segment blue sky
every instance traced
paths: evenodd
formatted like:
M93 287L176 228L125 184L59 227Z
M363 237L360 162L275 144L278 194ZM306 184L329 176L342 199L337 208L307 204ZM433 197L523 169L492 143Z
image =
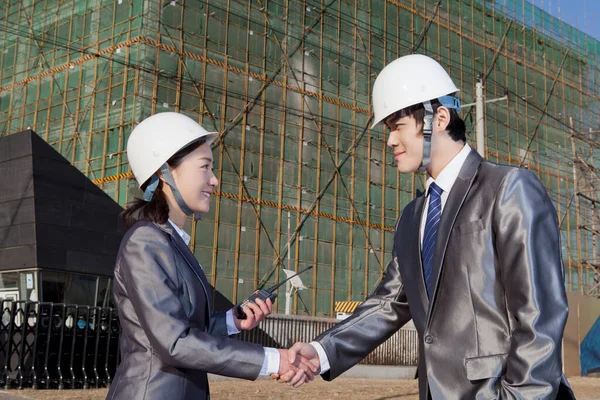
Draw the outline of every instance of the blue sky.
M558 17L564 22L569 24L575 27L600 41L600 25L599 21L600 15L600 0L527 0L529 1L552 15Z

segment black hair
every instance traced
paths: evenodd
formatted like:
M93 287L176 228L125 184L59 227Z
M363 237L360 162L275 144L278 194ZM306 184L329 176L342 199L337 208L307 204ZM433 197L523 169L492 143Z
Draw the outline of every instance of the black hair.
M454 108L449 108L450 116L450 120L447 129L451 138L455 141L461 141L466 142L466 127L465 123ZM417 124L423 126L425 114L425 109L422 103L413 105L403 109L391 115L394 122L400 118L413 116L412 117L416 120ZM438 108L443 105L436 99L430 101L435 114ZM386 120L390 118L391 117L387 117Z

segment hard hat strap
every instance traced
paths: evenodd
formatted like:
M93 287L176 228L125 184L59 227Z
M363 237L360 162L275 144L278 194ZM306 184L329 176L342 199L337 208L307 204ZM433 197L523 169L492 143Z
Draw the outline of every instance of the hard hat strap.
M185 202L181 194L177 188L174 180L166 162L159 168L163 175L164 181L170 186L175 199L181 210L188 216L194 214L194 213L188 206Z
M455 109L456 111L460 111L461 107L461 105L460 100L456 97L452 95L445 95L447 96L442 96L438 98L438 100L442 106L443 106L450 109Z
M144 192L144 198L143 196L144 201L150 202L151 201L159 183L159 178L157 174L154 174L150 179L150 181Z
M423 104L425 111L423 130L424 142L423 146L424 148L422 165L420 169L424 171L430 162L431 148L432 131L433 125L433 117L434 115L433 108L430 101L424 101Z

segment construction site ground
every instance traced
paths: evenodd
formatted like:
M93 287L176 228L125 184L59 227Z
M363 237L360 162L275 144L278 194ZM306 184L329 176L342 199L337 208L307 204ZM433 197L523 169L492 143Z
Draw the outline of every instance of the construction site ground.
M360 379L350 378L341 378L332 382L326 382L320 379L310 384L297 389L286 386L267 379L263 379L252 382L230 379L214 381L210 384L212 400L277 400L281 399L310 400L348 399L357 400L418 400L417 380ZM81 390L36 390L26 389L5 391L0 392L0 400L18 400L22 399L45 400L97 400L106 399L107 389ZM569 381L574 390L577 399L600 399L600 378L594 378L572 377Z

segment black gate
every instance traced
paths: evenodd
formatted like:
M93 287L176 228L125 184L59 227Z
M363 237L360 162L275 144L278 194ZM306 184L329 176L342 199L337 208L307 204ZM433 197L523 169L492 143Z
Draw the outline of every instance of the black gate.
M56 388L60 389L77 388L107 387L115 373L119 360L119 339L120 327L116 310L109 308L8 300L1 299L0 304L1 309L0 324L0 387L7 389L12 388Z

